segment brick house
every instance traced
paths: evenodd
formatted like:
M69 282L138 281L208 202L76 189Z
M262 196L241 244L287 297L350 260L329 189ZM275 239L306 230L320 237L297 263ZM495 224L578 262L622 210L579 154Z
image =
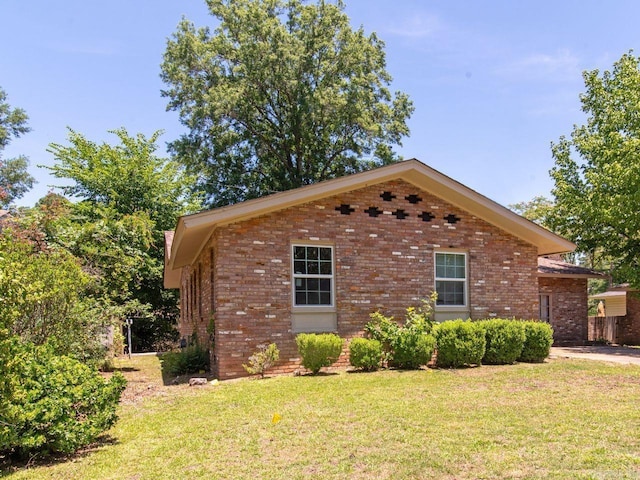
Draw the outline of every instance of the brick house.
M539 257L572 251L576 245L531 222L415 159L372 170L180 218L175 231L166 233L165 288L180 288L181 305L180 334L212 342L212 370L221 379L245 375L242 365L261 343L276 342L282 355L275 371L290 372L299 367L294 335L301 332L335 332L347 339L361 335L370 313L378 309L402 319L405 308L437 291L436 319L510 317L529 319L541 317L541 299L550 300L544 314L562 336L583 338L581 319L571 320L575 312L586 321L587 283L557 271L539 272ZM560 326L568 313L571 317L564 328ZM575 294L562 293L565 286Z

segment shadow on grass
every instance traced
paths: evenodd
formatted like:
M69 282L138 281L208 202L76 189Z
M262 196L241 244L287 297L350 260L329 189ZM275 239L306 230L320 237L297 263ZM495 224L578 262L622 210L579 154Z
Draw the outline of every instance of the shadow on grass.
M22 470L40 467L47 467L80 459L87 457L105 447L112 446L120 443L117 439L107 434L104 434L98 437L96 441L89 445L80 449L74 453L70 454L55 454L51 455L35 454L28 458L22 458L10 455L6 456L0 455L0 477Z

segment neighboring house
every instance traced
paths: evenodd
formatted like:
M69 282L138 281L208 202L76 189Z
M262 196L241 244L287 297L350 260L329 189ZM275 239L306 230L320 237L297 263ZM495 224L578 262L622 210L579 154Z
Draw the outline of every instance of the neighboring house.
M587 283L589 278L603 278L604 274L589 269L564 262L556 257L538 257L538 278L540 298L540 311L539 318L550 323L554 330L554 343L558 345L577 345L584 344L589 340L588 331L588 296Z
M276 342L281 352L276 372L291 372L300 366L294 336L301 332L335 332L348 339L362 335L370 313L378 309L401 320L406 309L437 290L436 319L505 317L529 319L540 317L540 295L548 300L544 315L564 338L576 334L575 341L586 341L586 277L562 270L557 262L550 271L538 257L572 251L575 245L418 161L410 160L372 170L180 218L175 231L166 233L165 288L180 288L180 334L212 341L212 370L221 379L245 375L242 365L261 343ZM579 304L577 289L584 289ZM585 319L573 318L576 311Z
M640 345L640 293L635 289L631 288L627 283L612 288L608 291L588 297L599 302L597 315L589 318L589 341L604 341L617 344Z

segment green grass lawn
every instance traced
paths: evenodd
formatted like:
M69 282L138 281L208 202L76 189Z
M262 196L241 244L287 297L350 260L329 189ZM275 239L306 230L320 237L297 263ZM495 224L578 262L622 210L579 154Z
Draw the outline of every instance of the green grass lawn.
M553 359L545 363L455 370L391 371L296 377L291 376L224 382L203 387L163 386L156 357L135 357L120 364L132 380L120 410L120 420L102 444L71 457L10 472L10 479L105 479L132 480L174 478L185 479L302 479L310 478L401 479L405 478L464 479L607 479L640 478L640 367L607 364L582 360ZM274 413L281 415L281 421L272 424Z

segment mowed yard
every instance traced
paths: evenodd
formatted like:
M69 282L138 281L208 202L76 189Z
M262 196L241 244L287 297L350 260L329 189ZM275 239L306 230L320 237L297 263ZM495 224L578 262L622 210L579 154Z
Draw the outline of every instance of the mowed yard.
M508 479L640 479L640 367L581 360L552 359L542 364L525 364L452 370L388 371L295 377L285 376L263 379L245 379L198 387L163 385L156 356L140 356L118 363L130 381L120 409L120 420L99 445L75 455L4 472L12 479L104 479L133 480L170 478L193 479ZM282 418L274 423L274 413Z

